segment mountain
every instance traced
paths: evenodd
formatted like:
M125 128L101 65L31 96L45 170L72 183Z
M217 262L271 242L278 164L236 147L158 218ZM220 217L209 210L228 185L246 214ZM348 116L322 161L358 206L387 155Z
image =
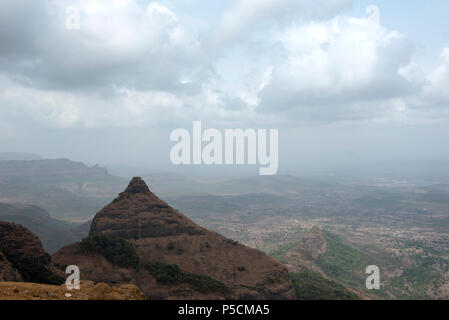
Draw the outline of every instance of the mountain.
M45 250L51 253L65 245L78 241L88 235L90 223L75 224L62 221L52 218L47 211L37 206L32 205L28 205L0 203L0 221L4 221L11 222L22 225L38 236L42 243Z
M61 284L64 280L53 267L51 264L51 257L43 248L41 242L38 237L22 226L6 222L0 222L0 262L2 278L7 281L13 281L22 280L28 282L34 282L48 284Z
M133 283L142 289L149 299L295 299L295 291L287 270L282 264L258 250L247 247L201 227L154 195L142 179L135 177L118 197L97 213L92 222L89 236L80 242L64 247L54 254L52 258L55 263L62 266L72 264L79 266L84 278L97 282L105 282L109 284Z
M45 159L26 161L19 160L5 161L0 161L0 202L36 205L48 211L56 218L69 218L90 217L101 208L104 203L112 200L115 195L126 186L126 179L114 176L108 174L107 170L98 166L89 167L80 162L76 162L66 159Z

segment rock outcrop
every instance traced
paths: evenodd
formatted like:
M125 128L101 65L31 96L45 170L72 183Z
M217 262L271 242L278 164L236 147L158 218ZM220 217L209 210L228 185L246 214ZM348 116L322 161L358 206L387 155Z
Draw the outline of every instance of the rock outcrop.
M63 265L76 264L80 269L82 279L88 279L97 282L105 282L112 285L116 284L133 283L140 287L149 299L295 299L295 292L287 270L283 265L260 251L245 246L199 226L153 194L141 178L133 178L128 187L112 202L97 213L91 225L90 237L106 237L123 239L135 248L139 261L139 268L118 266L113 260L98 252L88 254L80 252L78 243L64 247L54 254L52 258L54 262ZM180 277L175 277L176 282L169 277L176 272ZM181 277L187 281L178 281ZM148 268L148 264L154 267Z
M36 236L23 226L5 222L0 222L0 251L4 260L3 262L5 266L9 265L14 267L24 281L52 284L60 284L64 279L60 277L53 272L50 265L51 257L42 247L41 240ZM5 267L5 272L9 267ZM7 277L11 280L15 278Z
M145 296L141 290L134 285L123 285L119 287L112 287L104 283L100 283L96 284L90 281L81 282L80 290L68 290L64 285L58 286L33 283L15 282L0 282L0 300L145 300Z

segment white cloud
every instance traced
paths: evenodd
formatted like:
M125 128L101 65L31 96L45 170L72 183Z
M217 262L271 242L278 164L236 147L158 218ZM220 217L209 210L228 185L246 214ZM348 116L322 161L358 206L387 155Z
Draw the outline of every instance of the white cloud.
M351 4L353 0L305 0L301 1L295 0L261 0L257 1L249 0L238 0L225 12L217 30L217 37L222 41L229 45L230 41L240 40L247 41L256 28L262 29L273 22L278 25L287 25L292 21L299 19L307 20L328 18L333 16L343 9Z
M371 17L357 18L339 16L331 20L301 24L293 24L278 36L283 53L276 59L270 83L261 91L260 111L281 112L285 110L296 109L302 121L316 117L318 113L320 120L331 121L347 115L349 111L358 113L352 114L353 118L363 118L368 114L372 115L372 110L365 111L350 105L368 102L367 107L375 109L379 101L406 96L417 90L424 81L424 75L417 66L412 63L413 47L405 36L395 31L391 31L377 24Z
M449 101L449 47L445 47L442 51L439 58L438 66L429 73L428 78L428 85L424 87L423 93L425 97L439 104L447 104L444 106L448 107Z

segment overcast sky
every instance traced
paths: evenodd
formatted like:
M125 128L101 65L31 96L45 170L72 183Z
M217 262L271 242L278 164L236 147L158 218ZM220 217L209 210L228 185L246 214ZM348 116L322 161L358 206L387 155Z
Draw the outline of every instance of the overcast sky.
M51 1L1 0L0 8L0 151L34 152L46 157L66 157L91 163L131 165L152 168L169 168L170 130L181 127L191 130L192 120L202 120L204 127L231 128L279 128L279 171L322 167L328 169L342 165L394 161L448 161L449 155L447 146L449 110L449 4L448 0L412 1L318 0L261 0L215 1L207 0L145 1L141 0L75 1L55 0ZM79 30L67 28L68 10L71 6L80 12Z

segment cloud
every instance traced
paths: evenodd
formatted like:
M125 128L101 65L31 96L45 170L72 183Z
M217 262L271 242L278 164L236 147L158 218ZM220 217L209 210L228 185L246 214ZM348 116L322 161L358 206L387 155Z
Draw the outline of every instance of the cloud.
M353 104L363 105L368 102L374 103L412 94L422 82L417 71L412 77L410 63L414 48L405 36L395 31L390 31L378 24L370 18L349 18L340 16L331 20L320 22L312 22L304 24L293 24L278 36L282 53L274 63L270 81L260 93L260 103L259 110L266 112L278 112L292 109L303 110L303 117L321 115L331 121L334 116L351 113L356 117L358 112Z
M442 51L439 57L438 64L427 76L428 81L427 85L423 89L423 96L433 102L439 106L443 105L447 107L449 103L449 47L445 47Z
M144 8L135 1L47 1L44 6L19 0L2 2L6 9L3 13L10 18L0 21L0 39L7 49L0 57L0 65L3 72L8 73L17 81L36 87L47 89L101 91L113 92L112 87L124 87L142 90L194 91L199 89L202 79L208 79L208 61L202 56L198 41L182 26L174 12L163 5L153 2ZM80 29L66 29L67 7L77 8L80 15Z
M288 24L295 20L325 19L333 16L352 3L352 0L306 0L302 1L292 0L262 0L258 1L246 0L237 1L224 13L217 30L216 34L218 39L228 45L233 41L247 41L255 30L270 26L270 23L283 26Z
M141 127L151 125L158 125L165 119L170 119L176 113L181 113L185 103L172 94L161 91L138 91L124 88L117 91L116 95L108 98L91 95L82 95L56 90L43 90L17 85L3 78L0 85L5 88L0 93L0 104L9 106L0 110L0 117L14 122L18 121L32 123L38 126L54 128L126 128Z
M186 14L166 2L142 2L137 0L89 1L47 0L44 5L22 0L4 0L0 5L0 118L8 123L31 123L36 126L65 129L70 128L127 128L164 125L173 126L199 119L214 125L244 126L295 125L306 123L329 123L339 121L393 121L413 123L445 116L449 97L449 48L444 49L431 70L422 67L415 58L415 46L406 35L381 25L374 6L363 18L343 15L342 10L352 4L351 0L287 0L235 1L223 14L221 20L204 24L208 28L195 31L185 20ZM70 5L80 12L80 29L66 29L67 10Z

